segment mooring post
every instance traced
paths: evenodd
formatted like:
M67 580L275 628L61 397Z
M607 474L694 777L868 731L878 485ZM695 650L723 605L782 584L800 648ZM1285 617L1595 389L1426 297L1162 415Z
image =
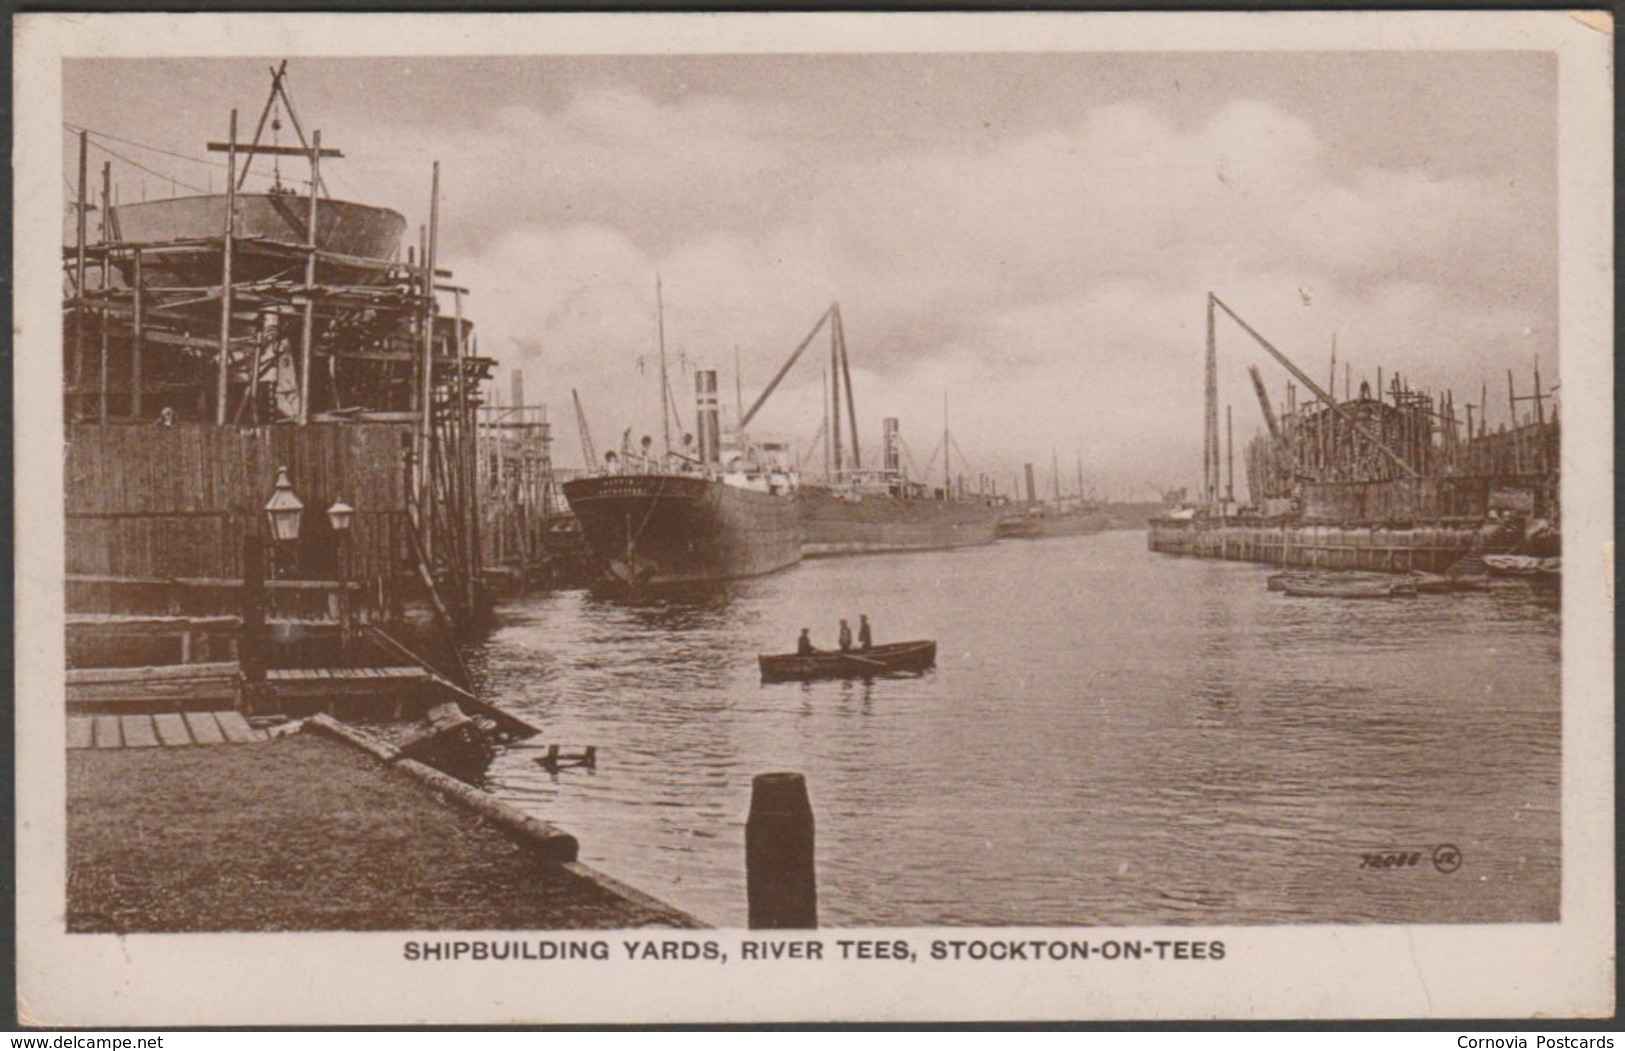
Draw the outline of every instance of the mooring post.
M746 834L748 921L750 929L809 929L817 927L817 898L814 865L814 820L804 776L798 773L778 772L754 776Z
M252 684L264 682L266 669L265 620L264 540L255 529L251 528L243 536L242 557L241 627L238 646L239 664L245 679Z

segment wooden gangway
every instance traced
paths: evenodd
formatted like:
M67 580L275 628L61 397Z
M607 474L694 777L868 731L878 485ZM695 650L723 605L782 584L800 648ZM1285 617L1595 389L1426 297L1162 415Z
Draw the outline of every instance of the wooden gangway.
M67 746L70 750L160 747L186 747L231 744L247 744L266 740L272 735L269 731L252 727L240 712L233 710L126 714L69 715L67 723Z

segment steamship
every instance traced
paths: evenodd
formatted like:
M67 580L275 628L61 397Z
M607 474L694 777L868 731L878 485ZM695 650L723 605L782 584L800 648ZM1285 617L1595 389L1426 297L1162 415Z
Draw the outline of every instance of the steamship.
M1111 522L1097 502L1085 497L1081 456L1078 465L1077 492L1075 496L1062 496L1057 458L1052 463L1053 497L1047 501L1037 500L1032 463L1025 464L1026 506L1011 509L999 522L996 533L1000 539L1036 539L1093 534L1105 530Z
M797 493L804 532L803 553L808 558L851 554L935 550L992 543L999 518L999 509L991 500L953 493L950 488L933 489L924 483L910 480L901 469L897 418L884 419L884 469L880 471L853 471L841 473L838 484L803 484Z
M770 444L752 445L738 435L725 445L722 441L714 370L702 370L696 374L698 441L697 457L669 452L662 458L625 452L619 457L607 456L604 472L568 482L562 487L600 573L600 586L614 590L643 591L712 583L767 574L791 566L802 558L802 530L796 503L797 476L787 449Z

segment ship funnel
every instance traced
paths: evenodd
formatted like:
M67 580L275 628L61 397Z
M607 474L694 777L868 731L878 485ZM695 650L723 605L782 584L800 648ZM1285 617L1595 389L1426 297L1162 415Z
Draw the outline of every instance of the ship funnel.
M894 417L883 418L883 465L886 472L893 473L900 471L901 465L901 445L899 427L899 419Z
M1031 462L1024 464L1025 479L1026 501L1027 505L1034 505L1036 502L1036 496L1034 468Z
M720 418L716 370L697 370L695 375L697 411L698 451L700 460L708 464L717 464L720 460Z

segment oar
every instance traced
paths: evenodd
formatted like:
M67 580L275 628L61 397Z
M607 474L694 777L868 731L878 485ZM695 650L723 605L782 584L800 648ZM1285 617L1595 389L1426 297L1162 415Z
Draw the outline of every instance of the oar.
M838 651L842 657L853 659L885 668L890 667L883 662L860 656L850 651Z

